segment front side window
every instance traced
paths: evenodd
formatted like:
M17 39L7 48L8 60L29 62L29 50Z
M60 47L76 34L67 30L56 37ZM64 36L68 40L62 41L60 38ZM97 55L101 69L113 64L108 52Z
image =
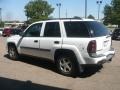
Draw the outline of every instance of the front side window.
M40 37L41 27L42 27L42 23L38 23L36 24L35 24L29 27L25 33L24 37Z
M61 36L60 31L60 29L59 22L47 22L45 28L44 33L44 37L60 37Z
M72 22L64 22L65 29L66 31L67 37L89 37L89 33L87 28L85 24L83 23L85 22L74 21L70 21Z

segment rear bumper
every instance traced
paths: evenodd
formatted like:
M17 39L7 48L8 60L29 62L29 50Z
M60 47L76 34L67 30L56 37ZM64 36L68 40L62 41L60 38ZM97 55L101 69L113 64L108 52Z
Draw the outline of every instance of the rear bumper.
M95 57L96 58L91 58L88 60L87 60L86 64L104 64L104 63L112 61L113 56L115 55L115 51L114 48L111 48L110 50L103 54Z

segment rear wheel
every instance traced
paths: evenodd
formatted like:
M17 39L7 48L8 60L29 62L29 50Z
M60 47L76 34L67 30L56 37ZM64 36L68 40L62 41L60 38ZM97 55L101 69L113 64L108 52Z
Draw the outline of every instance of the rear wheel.
M17 60L19 56L19 55L15 46L13 45L9 45L8 48L8 52L10 59Z
M67 55L62 56L58 57L56 64L57 64L57 67L60 73L67 76L74 76L76 72L76 69L78 68L75 68L76 64L75 66L76 62L75 64L75 58L72 57Z

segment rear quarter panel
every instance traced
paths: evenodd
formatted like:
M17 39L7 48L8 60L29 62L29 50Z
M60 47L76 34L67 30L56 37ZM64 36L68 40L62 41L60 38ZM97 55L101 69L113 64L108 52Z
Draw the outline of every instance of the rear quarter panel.
M65 38L64 37L63 42L62 48L68 48L72 50L75 54L80 64L86 64L87 57L88 59L89 57L87 50L88 43L92 40L95 40L91 38Z

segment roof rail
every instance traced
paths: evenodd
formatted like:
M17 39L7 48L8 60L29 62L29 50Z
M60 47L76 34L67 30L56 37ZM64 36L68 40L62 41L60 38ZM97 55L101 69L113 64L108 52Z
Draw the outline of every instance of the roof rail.
M51 19L46 19L49 20L59 20L70 19L77 19L82 20L82 18L55 18Z

